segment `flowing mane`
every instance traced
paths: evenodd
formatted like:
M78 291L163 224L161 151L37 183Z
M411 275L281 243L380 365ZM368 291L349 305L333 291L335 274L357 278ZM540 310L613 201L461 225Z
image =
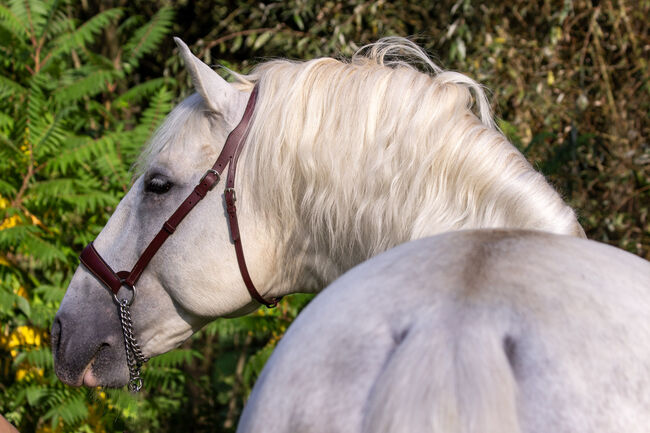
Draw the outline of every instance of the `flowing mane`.
M259 82L260 93L242 158L238 183L263 216L277 221L275 226L294 229L285 247L294 254L318 258L314 274L337 276L344 270L382 251L407 241L451 230L494 227L539 229L556 233L583 235L573 211L494 125L489 103L481 85L465 75L441 69L415 44L403 38L387 38L359 50L349 61L321 58L303 62L273 60L260 64L249 76L234 74L239 90L249 90ZM160 148L144 151L145 157L160 152L167 142L184 140L171 140L169 132L183 130L178 126L196 114L207 110L199 98L191 97L179 105L153 141ZM192 126L196 134L205 134L209 129Z
M356 263L403 242L450 230L489 227L530 228L569 234L579 234L574 212L513 145L494 127L488 101L481 86L465 75L440 69L417 45L403 39L388 39L364 48L354 55L349 63L327 57L300 63L276 60L262 64L247 78L249 85L259 81L261 94L246 148L248 152L241 176L248 177L255 203L265 203L261 211L285 224L291 222L309 232L315 251L325 251L342 261L341 268L346 269ZM431 74L421 73L413 63L430 66ZM473 93L480 119L472 111Z

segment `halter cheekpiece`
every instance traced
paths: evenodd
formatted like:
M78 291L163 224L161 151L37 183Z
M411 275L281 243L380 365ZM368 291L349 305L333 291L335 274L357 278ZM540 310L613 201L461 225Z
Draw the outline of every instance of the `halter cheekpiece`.
M229 134L222 150L213 166L207 170L193 190L164 224L142 253L130 272L126 271L114 272L97 251L92 242L85 247L80 256L80 262L111 291L120 310L120 318L123 330L130 374L129 389L136 393L143 386L139 367L147 361L140 350L133 332L129 308L135 299L135 286L145 268L168 237L173 234L179 224L196 205L200 201L218 184L225 167L229 165L224 193L232 241L234 245L241 276L252 299L269 308L275 307L281 298L274 298L267 300L259 294L252 281L247 268L242 246L237 216L235 182L237 162L248 134L248 128L255 106L258 90L257 84L250 95L243 117L239 124ZM130 299L119 299L117 294L123 285L132 291Z

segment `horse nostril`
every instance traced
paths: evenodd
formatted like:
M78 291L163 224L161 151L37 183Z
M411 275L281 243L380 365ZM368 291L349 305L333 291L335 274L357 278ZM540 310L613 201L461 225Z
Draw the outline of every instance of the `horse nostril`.
M52 326L51 333L51 343L53 351L57 351L60 344L61 338L62 327L60 318L57 315Z

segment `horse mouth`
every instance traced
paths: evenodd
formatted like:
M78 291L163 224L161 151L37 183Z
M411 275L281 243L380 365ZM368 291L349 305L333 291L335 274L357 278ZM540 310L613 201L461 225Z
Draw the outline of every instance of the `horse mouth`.
M76 386L96 387L100 385L98 378L94 375L93 371L93 367L97 353L101 350L101 346L97 352L89 362L81 376L81 382Z
M75 373L74 368L70 368L70 366L61 368L57 371L57 375L62 382L70 386L77 387L89 387L108 386L110 387L121 386L123 379L115 377L110 374L106 378L104 372L104 368L106 364L113 364L113 357L111 353L111 349L110 344L102 343L84 367Z

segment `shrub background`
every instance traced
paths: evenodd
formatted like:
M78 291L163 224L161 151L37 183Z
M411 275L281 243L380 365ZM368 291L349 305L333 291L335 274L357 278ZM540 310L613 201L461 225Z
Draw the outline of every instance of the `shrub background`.
M389 35L412 36L446 68L467 73L490 89L500 128L577 210L589 238L616 245L650 260L650 177L649 116L650 0L503 2L453 1L313 1L263 2L241 1L70 1L0 0L0 351L0 411L23 432L198 431L233 431L247 394L279 338L310 296L290 296L279 308L238 319L216 321L176 350L151 361L145 369L145 391L135 398L123 390L75 389L62 385L54 376L48 338L52 320L77 263L77 253L97 234L130 184L130 168L138 151L172 106L192 91L171 37L178 34L205 62L247 72L256 62L275 57L306 59L324 55L349 56L361 45Z

